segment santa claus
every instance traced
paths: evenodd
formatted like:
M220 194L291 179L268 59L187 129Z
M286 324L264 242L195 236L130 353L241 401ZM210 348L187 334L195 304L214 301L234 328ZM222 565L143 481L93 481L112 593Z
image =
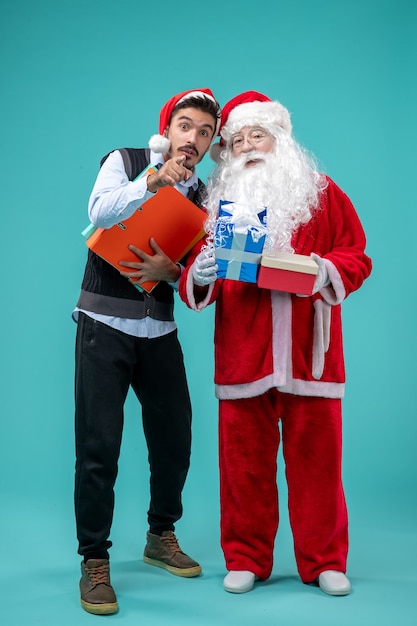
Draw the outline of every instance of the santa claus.
M289 112L281 104L260 93L249 91L235 97L223 108L219 143L212 147L212 156L219 162L208 182L207 219L207 239L195 247L180 281L180 295L190 308L199 311L215 301L215 388L219 403L219 429L221 541L228 573L224 580L225 591L240 593L250 591L257 580L266 580L272 572L274 543L279 521L277 482L277 452L282 439L288 492L288 506L298 572L303 583L316 583L326 594L347 595L352 587L346 573L348 546L348 520L342 480L342 402L345 380L341 318L341 303L352 292L358 289L371 272L371 260L365 253L365 234L351 201L331 179L318 171L314 158L293 139ZM232 201L254 216L267 207L265 251L283 251L312 257L319 266L311 296L304 297L293 293L261 288L255 283L218 278L213 239L221 201Z

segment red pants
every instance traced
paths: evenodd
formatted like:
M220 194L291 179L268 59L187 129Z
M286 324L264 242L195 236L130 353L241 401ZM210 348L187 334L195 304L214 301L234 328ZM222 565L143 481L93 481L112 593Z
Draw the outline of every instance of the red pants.
M294 540L295 556L300 577L306 583L314 581L320 572L330 569L345 572L348 548L348 527L347 512L341 476L342 428L341 401L337 399L295 396L281 393L273 389L259 397L235 400L220 400L219 407L220 483L221 517L221 543L228 570L249 570L262 579L267 579L272 572L274 543L279 521L277 481L277 455L281 437L278 424L281 420L282 439L288 489L289 517Z

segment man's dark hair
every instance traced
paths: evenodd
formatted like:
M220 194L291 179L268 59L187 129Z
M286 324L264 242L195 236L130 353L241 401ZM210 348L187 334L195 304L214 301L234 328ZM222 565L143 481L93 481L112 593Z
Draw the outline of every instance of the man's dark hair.
M188 98L186 98L174 107L171 115L171 119L174 114L178 111L184 108L189 108L189 107L198 109L211 115L215 122L215 130L217 126L217 122L221 117L221 108L218 102L213 102L213 100L207 97L203 96L191 96Z

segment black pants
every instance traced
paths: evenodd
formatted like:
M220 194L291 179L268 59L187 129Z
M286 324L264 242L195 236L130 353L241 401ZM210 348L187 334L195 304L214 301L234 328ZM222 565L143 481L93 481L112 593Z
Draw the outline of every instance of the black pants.
M130 384L142 405L142 421L147 444L150 469L150 504L148 515L150 531L159 535L163 530L174 530L174 524L182 515L181 494L189 467L191 440L191 407L182 354L176 331L156 339L136 338L115 330L80 313L78 324L76 345L75 405L76 462L75 479L75 511L80 554L86 558L108 558L109 539L114 507L114 486L116 481L123 426L123 408Z

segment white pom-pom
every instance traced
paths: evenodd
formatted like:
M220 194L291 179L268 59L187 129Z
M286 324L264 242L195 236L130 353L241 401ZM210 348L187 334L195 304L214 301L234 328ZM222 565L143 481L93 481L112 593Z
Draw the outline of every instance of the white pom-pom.
M166 137L158 134L152 136L149 141L148 145L151 150L156 153L161 153L163 154L168 152L170 148L170 140Z
M213 143L210 149L210 157L218 164L221 160L221 154L225 149L225 147L222 147L219 142L214 144Z

